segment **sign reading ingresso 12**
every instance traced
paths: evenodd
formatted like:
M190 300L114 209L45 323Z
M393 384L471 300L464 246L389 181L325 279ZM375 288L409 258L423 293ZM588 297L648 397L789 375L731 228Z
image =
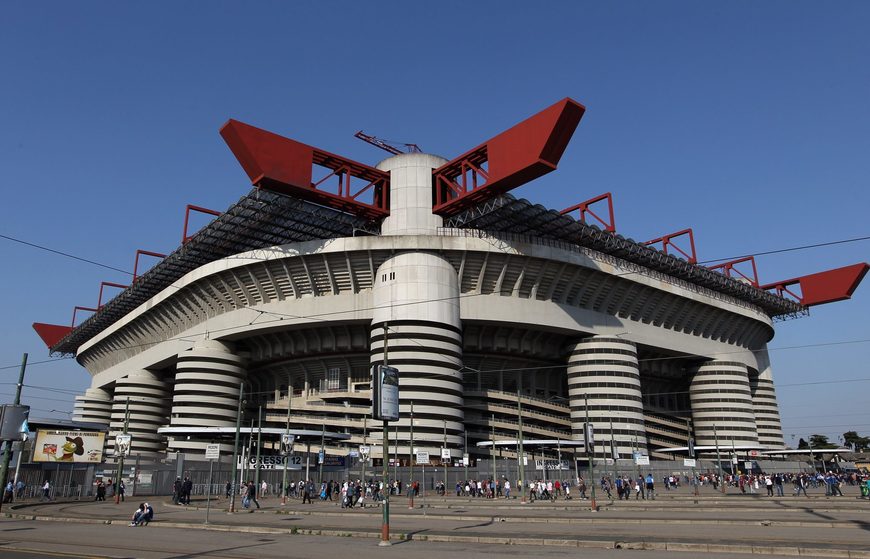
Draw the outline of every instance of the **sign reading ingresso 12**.
M374 418L387 421L395 421L399 419L399 373L396 368L383 365L377 365L373 370L373 395L372 404L373 408L372 412Z

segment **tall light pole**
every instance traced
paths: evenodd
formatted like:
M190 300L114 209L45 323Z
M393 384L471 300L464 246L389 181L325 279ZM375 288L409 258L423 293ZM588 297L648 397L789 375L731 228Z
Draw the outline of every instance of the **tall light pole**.
M443 421L443 445L444 451L442 451L442 462L444 466L444 496L445 498L448 490L447 468L449 460L449 454L446 461L445 457L447 446L447 433L446 418Z
M586 420L585 425L584 442L586 449L587 458L589 462L589 473L591 492L591 511L597 511L594 470L593 447L592 437L590 435L592 432L591 425L589 421L588 395L584 395L585 419Z
M260 462L261 450L262 422L262 403L258 410L258 424L257 443L255 468L254 491L259 493L260 489L259 485L260 481L260 472L261 466Z
M322 427L320 444L320 448L318 458L319 463L318 468L319 483L322 485L324 481L323 476L323 470L325 459L325 423L322 423Z
M239 479L238 481L239 468L238 461L239 451L240 429L241 416L244 390L244 382L240 382L236 422L235 438L232 462L232 483L231 498L229 512L235 512L235 498L238 491Z
M288 463L290 460L290 449L292 445L289 441L290 418L291 414L291 406L293 391L290 374L288 372L288 400L286 422L285 434L283 443L286 443L284 450L285 453L283 466L282 481L282 505L286 505L287 497L287 475Z
M496 483L497 473L496 465L495 442L495 417L492 413L491 430L492 433L491 438L492 442L491 451L492 471L493 469L492 482L493 484ZM493 497L495 498L495 493L493 493ZM494 486L493 489L494 492Z
M687 450L690 457L694 464L695 459L694 442L691 419L687 418L686 421L688 438L687 443ZM696 476L696 468L693 464L691 471L692 471L692 480L694 500L694 504L698 504L699 488Z
M464 452L462 457L464 466L464 476L466 481L469 479L468 474L469 461L470 461L468 453L467 428L466 430L463 426L464 442Z
M383 488L382 527L381 540L378 546L390 546L389 509L388 463L389 449L389 424L387 419L383 419L382 425L383 433L382 472L382 480ZM384 322L384 341L383 345L384 353L384 367L388 367L388 323ZM380 382L380 379L375 379L376 382Z
M618 454L616 451L616 447L613 432L613 423L611 417L610 422L610 431L611 435L610 442L610 449L611 457L614 463L614 476L612 481L614 485L610 486L615 487L615 480L619 477L618 468Z
M524 478L525 466L524 462L525 458L523 444L523 425L522 418L521 395L521 388L519 388L520 384L518 382L517 397L518 429L518 474L520 489L521 501L522 505L526 503Z
M8 440L0 466L0 493L4 492L7 482L9 465L11 458L12 446L12 442ZM16 393L13 405L20 405L21 394L28 357L28 353L24 353L20 368L19 379L16 388ZM23 445L19 452L19 459L23 452ZM16 469L16 477L18 474L18 469ZM2 508L2 503L0 503L0 508Z
M409 467L410 467L408 491L409 499L409 509L414 509L414 463L415 459L414 452L414 405L413 401L410 401L410 431L409 454Z
M361 482L363 489L363 493L364 495L366 484L365 474L366 472L366 464L368 459L369 453L363 454L361 462ZM366 447L367 439L367 417L368 416L364 415L364 426L363 443L363 447Z
M125 451L120 453L118 465L118 471L115 484L115 505L120 503L121 490L120 492L121 484L121 478L123 474L124 455L127 449ZM128 435L130 397L126 397L125 412L125 416L123 434ZM131 445L126 448L128 449L129 449Z
M716 451L717 461L719 472L721 493L726 494L726 489L724 477L724 471L722 467L721 457L718 440L718 436L717 431L716 424L714 421L713 425L714 441L716 447Z

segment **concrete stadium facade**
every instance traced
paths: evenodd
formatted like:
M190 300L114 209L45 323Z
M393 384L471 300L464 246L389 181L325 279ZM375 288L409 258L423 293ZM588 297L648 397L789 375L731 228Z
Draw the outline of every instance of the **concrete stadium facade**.
M346 455L349 447L371 444L373 457L380 457L381 426L371 418L370 369L383 361L386 344L390 362L401 374L400 419L390 427L400 458L409 456L412 421L414 446L438 458L444 443L454 457L488 455L475 442L518 438L517 403L521 399L525 439L582 440L587 414L595 429L598 457L610 452L610 439L623 460L637 450L659 458L671 458L658 449L686 444L691 430L697 444L777 449L784 446L767 346L774 334L772 313L753 303L576 243L554 240L531 229L522 234L449 225L432 210L432 172L446 161L428 154L411 153L392 156L377 167L390 175L390 210L377 235L332 237L259 248L200 264L76 348L77 359L92 375L92 386L76 400L74 419L109 425L109 444L122 429L128 396L134 453L157 460L174 451L198 458L211 439L198 433L201 427L235 427L240 385L245 385L247 419L263 405L265 426L284 428L289 404L292 429L324 429L351 437L341 444L325 444L327 454ZM223 451L232 453L231 439L222 439Z

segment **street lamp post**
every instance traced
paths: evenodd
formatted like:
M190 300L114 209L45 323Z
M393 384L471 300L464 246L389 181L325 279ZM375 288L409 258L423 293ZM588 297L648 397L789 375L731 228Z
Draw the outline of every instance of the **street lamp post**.
M720 490L725 495L726 491L724 476L724 471L722 467L721 457L718 440L717 428L715 423L713 423L714 442L716 447L717 465L718 463Z
M410 431L409 454L409 484L407 488L409 499L409 509L414 509L414 464L415 460L414 451L414 404L412 400L410 403Z
M696 474L696 468L694 464L695 457L694 444L694 439L692 435L692 430L691 419L687 418L686 421L688 438L687 441L687 450L690 458L693 462L693 465L691 469L692 473L692 484L693 488L694 504L698 504L699 486Z
M492 484L496 484L497 472L496 468L495 439L495 417L492 413L491 428L491 437L492 443L491 450L492 472ZM495 490L494 486L492 487L493 493L493 498L495 498Z
M444 466L444 496L445 498L448 490L448 463L450 458L448 453L446 461L445 456L447 448L447 433L446 418L443 421L443 443L442 458L442 462Z
M287 454L283 457L282 490L282 505L286 505L287 497L287 475L288 463L290 459L290 448L292 444L289 440L290 419L293 390L289 373L288 376L288 401L286 423L284 442L285 444L284 453Z
M238 491L239 479L238 481L239 468L237 463L239 452L240 428L242 406L244 391L244 382L240 382L235 434L233 454L231 467L233 472L232 477L232 485L231 498L229 510L231 513L235 511L235 498Z
M585 425L584 442L586 449L587 458L589 462L589 480L591 491L591 507L592 511L597 511L594 470L593 443L591 435L592 431L591 425L589 421L588 404L588 395L584 396L585 417L586 421Z
M255 464L254 487L255 494L260 491L259 482L260 484L260 478L261 462L260 464L261 452L262 426L262 404L259 405L258 412L258 422L256 458Z
M521 395L521 389L518 387L517 392L518 433L518 474L520 489L521 501L522 505L526 503L524 478L525 468L525 458L523 446L523 425L522 418Z
M382 426L383 437L382 460L382 482L383 486L382 495L383 502L382 511L382 525L381 540L378 546L390 546L389 505L388 463L389 449L389 423L387 419L383 419ZM384 357L383 364L384 368L388 366L388 323L384 322L384 334L383 351ZM380 379L375 379L375 382L380 382Z
M118 471L115 483L115 504L120 504L121 491L120 491L122 480L123 472L124 456L126 451L130 449L128 445L127 449L123 449L119 456ZM123 434L128 435L130 397L126 397L124 427Z

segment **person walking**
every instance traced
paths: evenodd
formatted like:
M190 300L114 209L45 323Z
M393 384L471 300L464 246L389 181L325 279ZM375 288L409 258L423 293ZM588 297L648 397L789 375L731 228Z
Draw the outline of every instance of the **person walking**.
M655 500L654 483L654 479L651 471L646 477L646 490L647 494L651 500Z
M308 504L312 504L311 495L314 489L313 481L309 480L304 482L303 493L303 498L302 503L305 504L307 500Z
M9 481L6 486L4 492L2 502L5 503L9 503L13 501L14 489L13 482Z
M260 505L257 499L257 486L253 481L249 481L247 487L246 500L247 498L248 503L253 502L256 506L259 510Z
M51 500L51 486L50 481L46 479L42 489L43 491L42 499L40 500Z
M126 487L124 482L123 480L119 480L119 484L118 488L120 500L123 502L125 501L125 491Z

